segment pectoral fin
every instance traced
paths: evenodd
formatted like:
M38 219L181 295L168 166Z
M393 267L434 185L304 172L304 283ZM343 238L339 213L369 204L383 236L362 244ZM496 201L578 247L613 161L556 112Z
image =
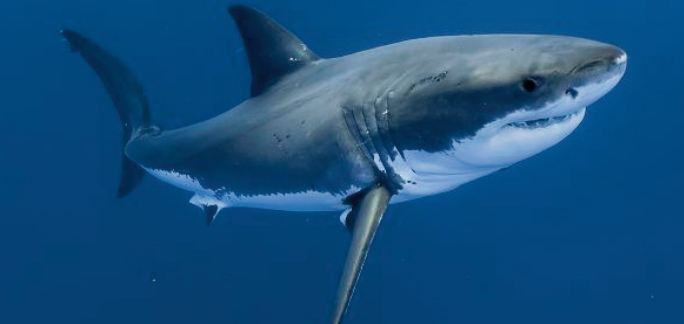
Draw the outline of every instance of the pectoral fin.
M332 321L333 324L339 324L342 320L354 291L356 285L374 236L391 197L390 191L381 184L365 192L363 196L356 200L351 210L347 216L347 219L353 219L352 239L338 290L336 303Z

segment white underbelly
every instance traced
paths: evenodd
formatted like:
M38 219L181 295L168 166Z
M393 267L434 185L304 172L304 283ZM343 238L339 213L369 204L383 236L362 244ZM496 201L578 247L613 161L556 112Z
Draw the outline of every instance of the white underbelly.
M359 189L355 189L346 194L340 195L323 192L310 191L291 193L282 193L262 195L239 196L233 195L224 198L226 202L232 206L241 207L247 207L274 210L289 211L337 211L345 209L349 207L343 204L343 199Z
M362 189L353 187L346 191L341 193L320 192L311 190L299 192L247 195L233 193L226 190L214 190L203 187L199 181L191 176L173 171L144 168L149 174L162 181L195 194L189 202L200 207L214 204L220 208L235 207L244 207L288 211L337 211L349 208L342 203L345 197L357 192Z
M486 170L475 170L467 173L446 175L440 174L427 174L421 175L413 174L411 178L403 184L403 188L393 198L391 202L396 203L407 201L451 191L464 184L497 171L499 169L488 169Z

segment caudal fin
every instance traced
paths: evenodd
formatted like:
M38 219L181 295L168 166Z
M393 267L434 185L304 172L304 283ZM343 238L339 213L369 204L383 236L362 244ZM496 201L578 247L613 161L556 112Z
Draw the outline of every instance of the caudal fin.
M72 50L80 54L96 73L102 82L112 100L117 111L123 128L123 147L135 136L151 126L151 119L148 101L141 86L134 76L121 61L79 33L69 30L62 30L61 34L69 43ZM125 196L135 189L144 176L144 170L137 164L128 158L122 148L122 162L121 177L118 192L119 197Z

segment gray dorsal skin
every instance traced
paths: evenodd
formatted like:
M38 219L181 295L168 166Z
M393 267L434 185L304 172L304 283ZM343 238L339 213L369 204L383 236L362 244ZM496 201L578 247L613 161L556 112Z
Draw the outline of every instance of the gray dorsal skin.
M119 195L128 194L139 183L144 170L160 180L193 193L190 202L203 209L206 222L210 224L224 207L245 207L295 211L345 211L340 219L352 231L352 242L343 272L332 322L341 323L371 243L387 205L445 192L522 161L560 142L579 126L589 106L618 84L626 69L626 53L614 46L580 38L543 35L489 35L433 37L406 41L331 59L320 59L292 34L264 14L242 5L229 8L243 39L253 75L252 97L226 112L204 122L172 130L161 130L152 123L146 98L137 80L119 60L80 34L66 30L62 34L99 76L119 113L123 130L124 157Z
M236 4L228 9L235 22L242 37L250 65L252 76L251 95L256 96L264 92L267 88L275 83L284 76L310 63L319 59L302 41L268 16L252 8Z

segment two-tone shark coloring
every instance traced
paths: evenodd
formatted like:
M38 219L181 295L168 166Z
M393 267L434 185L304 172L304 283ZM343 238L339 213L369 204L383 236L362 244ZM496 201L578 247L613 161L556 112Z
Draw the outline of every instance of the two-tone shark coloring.
M331 59L321 59L300 40L264 14L242 5L229 8L243 38L253 77L251 98L215 118L179 129L165 131L154 125L142 87L120 61L77 32L63 30L64 36L98 74L114 102L124 129L123 164L119 196L131 193L146 172L163 181L194 193L190 201L203 209L210 223L221 209L234 206L297 211L341 211L341 219L354 235L342 277L332 322L341 323L374 234L387 205L441 193L511 165L555 145L571 133L582 122L586 107L610 91L624 75L627 55L617 47L593 41L570 37L535 35L493 35L438 37L411 40Z

